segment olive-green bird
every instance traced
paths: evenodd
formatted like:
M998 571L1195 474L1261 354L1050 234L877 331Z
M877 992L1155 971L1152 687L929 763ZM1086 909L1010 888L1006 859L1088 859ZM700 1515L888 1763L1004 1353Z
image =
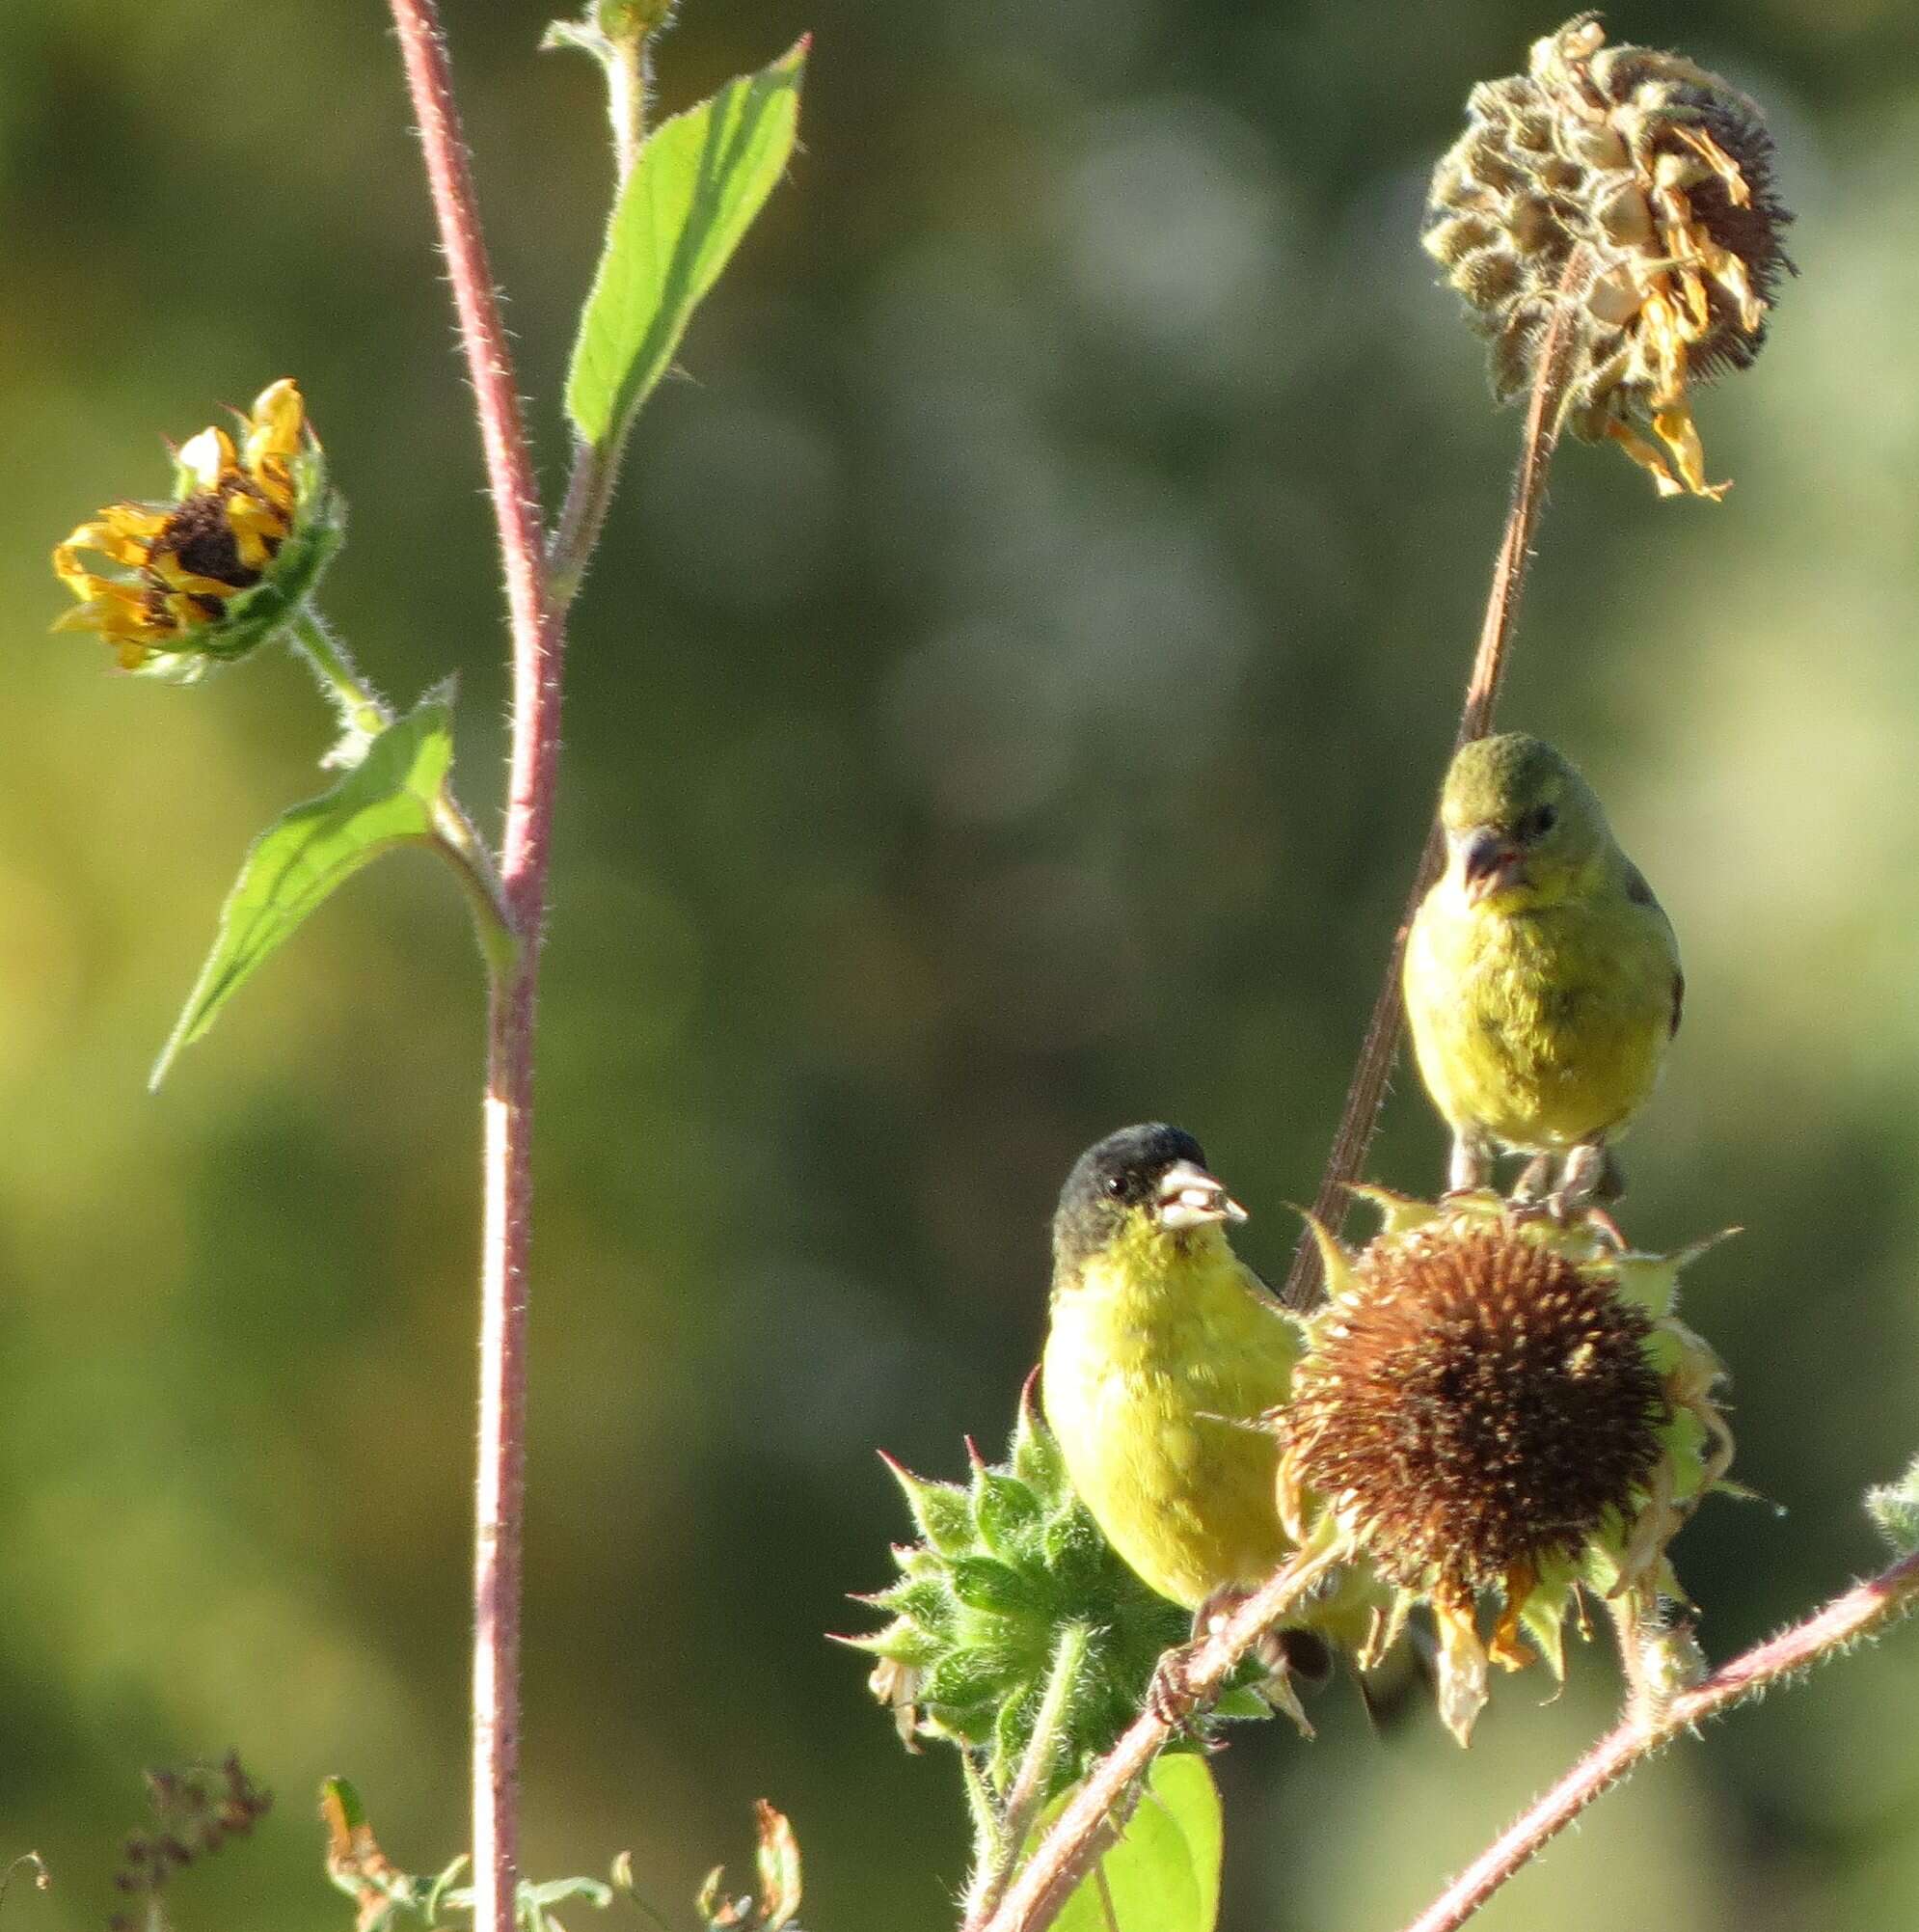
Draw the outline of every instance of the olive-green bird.
M1409 934L1402 981L1414 1047L1424 1084L1454 1134L1448 1180L1457 1190L1487 1184L1500 1148L1537 1156L1521 1184L1522 1193L1546 1193L1552 1162L1562 1160L1552 1202L1559 1210L1618 1192L1622 1184L1608 1147L1649 1096L1681 1016L1684 983L1673 928L1644 878L1616 843L1595 793L1557 749L1536 738L1510 732L1471 742L1454 758L1442 793L1441 815L1447 850L1446 870L1422 902Z
M1082 1155L1066 1183L1054 1220L1051 1323L1042 1365L1043 1406L1076 1491L1116 1551L1153 1590L1197 1613L1265 1580L1291 1551L1275 1500L1278 1447L1272 1434L1245 1426L1286 1401L1302 1346L1300 1330L1228 1243L1227 1228L1248 1217L1207 1170L1200 1144L1176 1128L1153 1123L1118 1131Z

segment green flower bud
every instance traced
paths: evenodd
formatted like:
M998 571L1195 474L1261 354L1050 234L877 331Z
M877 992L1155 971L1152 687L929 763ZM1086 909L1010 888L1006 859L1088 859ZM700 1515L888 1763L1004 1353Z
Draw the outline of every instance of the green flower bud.
M904 1741L939 1737L974 1754L989 1788L1003 1797L1026 1754L1065 1630L1076 1625L1084 1640L1071 1646L1079 1659L1062 1721L1052 1789L1065 1789L1135 1718L1159 1656L1190 1634L1187 1615L1150 1590L1113 1553L1068 1485L1063 1460L1034 1403L1029 1384L1005 1464L987 1465L975 1455L966 1487L921 1479L887 1457L924 1540L893 1552L902 1576L893 1586L861 1599L892 1619L870 1635L839 1640L877 1658L869 1687L893 1711ZM1230 1716L1267 1715L1257 1699L1230 1700Z

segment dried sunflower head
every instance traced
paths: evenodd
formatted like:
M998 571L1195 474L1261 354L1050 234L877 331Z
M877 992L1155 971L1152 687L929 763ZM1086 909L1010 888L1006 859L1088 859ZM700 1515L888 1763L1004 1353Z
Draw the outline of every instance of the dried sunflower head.
M1726 485L1707 483L1688 388L1755 360L1780 276L1793 268L1780 240L1790 215L1773 189L1773 146L1757 106L1726 82L1678 55L1629 45L1608 47L1596 15L1584 13L1534 44L1527 73L1477 85L1468 98L1469 127L1436 168L1424 243L1469 306L1474 325L1491 339L1494 391L1504 401L1529 386L1574 250L1585 251L1569 298L1576 336L1565 422L1586 441L1614 440L1651 474L1662 494L1721 495Z
M1270 1420L1282 1441L1281 1515L1299 1541L1336 1537L1393 1592L1368 1648L1383 1652L1417 1604L1428 1605L1439 1623L1441 1715L1463 1743L1485 1701L1488 1661L1517 1670L1530 1660L1522 1632L1557 1675L1563 1673L1563 1627L1582 1590L1632 1599L1635 1627L1652 1627L1659 1598L1680 1596L1664 1549L1698 1499L1729 1465L1732 1437L1710 1394L1721 1372L1716 1356L1671 1315L1678 1269L1689 1258L1622 1253L1602 1224L1519 1220L1490 1192L1432 1205L1364 1189L1385 1213L1382 1233L1355 1255L1321 1236L1331 1297L1313 1318L1290 1402ZM1497 1609L1490 1638L1479 1632L1482 1600Z

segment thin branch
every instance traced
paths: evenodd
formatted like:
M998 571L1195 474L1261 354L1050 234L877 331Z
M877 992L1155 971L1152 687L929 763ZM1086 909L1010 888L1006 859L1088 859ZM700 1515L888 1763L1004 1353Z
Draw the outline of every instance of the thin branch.
M544 654L545 602L541 566L541 507L523 422L512 359L488 259L467 150L460 128L446 46L435 0L390 0L398 37L479 422L488 483L499 530L514 648L516 711L534 711ZM514 779L526 777L516 754Z
M1106 1847L1105 1829L1179 1722L1214 1701L1249 1648L1313 1588L1335 1561L1338 1549L1296 1553L1213 1633L1183 1655L1182 1667L1091 1773L1038 1846L981 1932L1046 1932L1095 1858Z
M1406 1927L1406 1932L1456 1932L1507 1882L1589 1806L1651 1754L1689 1729L1834 1656L1906 1613L1919 1593L1919 1555L1911 1555L1838 1597L1806 1619L1734 1659L1702 1682L1643 1718L1629 1715L1462 1873L1427 1910Z
M500 880L521 946L513 970L490 985L483 1124L483 1215L473 1700L473 1842L475 1932L513 1932L518 1873L520 1623L526 1446L526 1352L536 993L558 752L563 625L551 617L542 553L542 514L522 420L513 367L486 252L435 0L391 0L477 410L486 470L502 552L512 647L512 737Z
M1558 441L1579 338L1570 314L1582 290L1590 260L1582 244L1569 258L1539 351L1505 528L1495 560L1488 600L1464 696L1453 750L1489 731L1508 664L1532 538L1544 506L1546 476ZM1400 976L1407 935L1419 907L1442 869L1445 839L1435 815L1392 946L1387 970L1374 1003L1329 1157L1312 1205L1314 1218L1337 1234L1342 1229L1350 1204L1348 1185L1361 1177L1381 1111L1403 1022ZM1282 1293L1288 1306L1305 1309L1317 1299L1321 1281L1319 1250L1310 1232L1298 1244Z

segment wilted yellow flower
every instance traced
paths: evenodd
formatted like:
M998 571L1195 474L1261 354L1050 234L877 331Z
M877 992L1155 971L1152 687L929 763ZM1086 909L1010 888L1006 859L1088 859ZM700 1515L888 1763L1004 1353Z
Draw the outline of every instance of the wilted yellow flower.
M284 378L262 392L233 435L216 425L201 431L176 452L176 493L170 503L114 503L75 530L53 551L53 570L81 602L57 621L56 630L94 630L116 647L122 667L190 680L211 662L236 658L262 640L293 614L341 537L340 509L326 488L320 448L307 423L300 390ZM121 567L107 575L84 567L83 553Z
M1749 366L1760 349L1775 284L1792 266L1779 238L1791 216L1772 190L1772 145L1756 105L1726 82L1678 55L1625 44L1608 48L1595 16L1584 13L1533 45L1527 73L1477 85L1468 98L1469 126L1434 173L1426 244L1493 342L1493 386L1502 401L1529 385L1574 248L1584 247L1589 268L1572 293L1575 362L1566 423L1586 441L1614 440L1651 474L1662 494L1721 495L1726 484L1707 484L1688 384ZM1665 451L1638 432L1649 427Z
M1383 1232L1355 1255L1321 1235L1331 1298L1307 1323L1309 1342L1287 1404L1267 1420L1281 1437L1280 1510L1289 1533L1365 1561L1392 1594L1361 1662L1384 1652L1417 1604L1429 1607L1438 1624L1441 1716L1463 1743L1485 1701L1488 1662L1518 1670L1531 1659L1521 1633L1558 1674L1563 1673L1563 1624L1585 1592L1624 1600L1635 1638L1658 1630L1660 1598L1680 1595L1664 1550L1698 1499L1724 1476L1733 1439L1710 1394L1722 1371L1712 1351L1670 1313L1684 1260L1626 1253L1602 1216L1559 1226L1545 1217L1518 1218L1490 1191L1432 1205L1363 1189L1384 1211ZM1490 1638L1480 1634L1481 1600L1497 1610Z

